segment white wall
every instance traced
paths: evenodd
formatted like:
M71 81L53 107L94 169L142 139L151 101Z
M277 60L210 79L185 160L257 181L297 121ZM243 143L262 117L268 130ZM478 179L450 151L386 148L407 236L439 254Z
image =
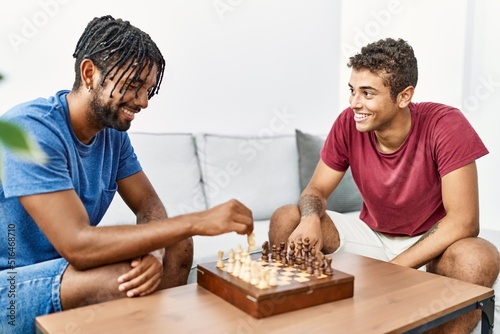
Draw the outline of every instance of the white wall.
M481 213L484 227L500 229L496 224L500 194L498 173L500 142L495 136L495 128L500 118L498 107L500 100L499 25L500 2L495 0L252 0L161 0L129 1L24 0L0 3L0 71L6 78L0 85L0 113L19 102L39 96L48 96L60 89L71 87L74 78L72 53L78 38L91 18L107 14L127 19L150 34L160 47L167 61L167 71L160 93L136 119L132 131L169 132L209 132L257 134L272 131L276 133L292 133L295 127L313 133L325 133L340 110L347 106L349 71L345 65L349 56L368 42L389 36L405 38L413 45L419 61L419 79L415 101L432 100L460 106L489 148L491 154L479 160Z

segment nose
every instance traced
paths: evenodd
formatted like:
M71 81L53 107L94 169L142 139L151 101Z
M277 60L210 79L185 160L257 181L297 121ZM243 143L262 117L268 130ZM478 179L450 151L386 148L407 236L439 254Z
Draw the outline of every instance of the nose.
M148 100L149 102L147 91L142 89L137 92L135 97L134 100L135 105L139 106L142 109L144 109L148 107Z
M361 107L361 105L359 95L355 93L351 93L350 98L349 96L349 101L350 105L353 110L362 108Z

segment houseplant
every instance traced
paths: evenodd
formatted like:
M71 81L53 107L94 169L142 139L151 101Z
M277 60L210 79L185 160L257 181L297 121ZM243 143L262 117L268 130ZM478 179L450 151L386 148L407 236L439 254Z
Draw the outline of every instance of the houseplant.
M0 151L3 149L9 149L15 152L22 158L28 159L38 163L43 163L46 157L43 151L41 150L36 142L32 141L22 128L10 122L0 119ZM2 174L1 170L2 166L1 155L0 156L0 179ZM0 72L0 83L4 78Z

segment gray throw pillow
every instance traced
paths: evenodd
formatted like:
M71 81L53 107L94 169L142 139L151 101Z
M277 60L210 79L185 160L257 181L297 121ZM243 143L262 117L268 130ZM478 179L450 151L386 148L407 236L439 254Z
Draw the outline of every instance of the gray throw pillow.
M320 152L324 143L324 138L314 135L304 133L296 129L296 139L299 158L299 170L301 191L305 189L311 178L320 158ZM328 199L327 204L328 210L344 213L344 212L361 211L362 199L358 189L352 177L350 167L346 172L342 180L335 190Z

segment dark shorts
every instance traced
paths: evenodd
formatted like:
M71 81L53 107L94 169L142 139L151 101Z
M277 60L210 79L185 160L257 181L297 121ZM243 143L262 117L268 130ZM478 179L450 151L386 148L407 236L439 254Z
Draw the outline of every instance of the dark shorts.
M61 258L19 268L0 271L0 333L4 334L9 333L35 333L35 317L47 314L61 311L60 292L61 278L68 265L66 259Z

